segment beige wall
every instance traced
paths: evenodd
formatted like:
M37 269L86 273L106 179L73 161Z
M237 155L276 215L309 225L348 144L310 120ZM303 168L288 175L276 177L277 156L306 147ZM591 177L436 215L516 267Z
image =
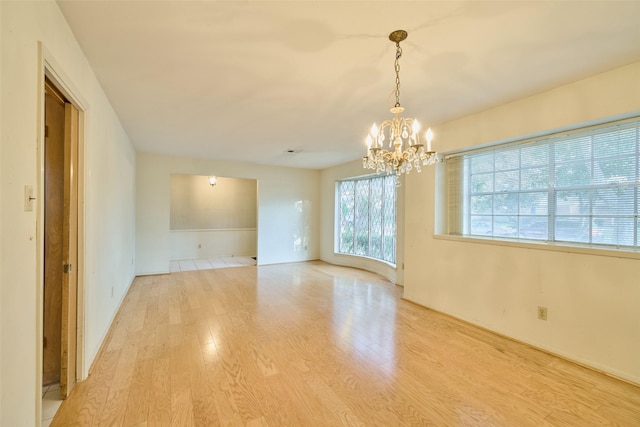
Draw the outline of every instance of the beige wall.
M321 171L321 232L320 254L321 260L334 264L359 268L376 273L399 285L403 284L404 240L404 184L398 189L397 200L397 236L396 263L395 267L384 262L373 259L350 255L338 254L334 252L334 245L336 233L335 226L336 199L335 186L336 182L343 179L372 174L370 170L365 170L362 166L362 161L358 160Z
M0 1L1 62L0 67L0 121L2 125L0 132L0 233L1 237L0 286L0 417L0 426L32 426L41 424L37 408L42 397L37 378L41 342L39 304L42 294L42 280L38 274L43 242L38 238L39 206L32 212L23 211L23 194L25 185L33 186L37 196L37 203L42 200L42 179L39 173L39 146L42 142L43 80L44 58L86 109L84 173L85 177L85 261L83 271L85 277L84 318L84 346L81 350L85 361L85 373L93 360L115 313L134 276L134 202L135 152L73 35L54 1ZM43 57L39 53L39 41L43 48Z
M170 221L170 174L208 175L214 173L219 176L257 180L258 186L257 248L258 264L267 264L319 259L319 171L205 159L197 159L149 153L137 153L136 182L137 193L136 210L136 274L168 273L171 254Z
M257 256L257 181L253 179L218 177L215 187L210 185L209 176L178 174L172 174L170 178L171 183L170 204L170 234L171 260L231 256Z
M405 252L405 298L410 300L630 380L640 383L640 260L599 255L552 251L527 247L502 246L499 242L475 243L438 238L434 237L434 220L425 223L424 218L433 218L436 212L435 171L429 170L419 175L410 175L406 181L406 227ZM435 127L439 151L445 152L547 131L640 111L640 62L531 97ZM548 321L537 320L537 306L548 307Z
M217 177L217 183L214 187L209 184L208 176L177 174L172 174L170 179L171 183L170 204L170 230L198 230L221 229L256 228L257 196L257 184L256 180L232 178Z

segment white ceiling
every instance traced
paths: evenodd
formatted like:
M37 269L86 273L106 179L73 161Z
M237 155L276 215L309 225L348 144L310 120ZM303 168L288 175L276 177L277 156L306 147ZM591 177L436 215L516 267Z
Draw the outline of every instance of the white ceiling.
M389 118L395 79L393 67L395 45L386 38L391 31L404 28L410 35L402 44L400 100L408 115L417 117L423 125L440 123L640 60L640 1L348 1L58 1L61 9L137 150L188 156L320 169L360 158L364 153L364 138L372 123Z

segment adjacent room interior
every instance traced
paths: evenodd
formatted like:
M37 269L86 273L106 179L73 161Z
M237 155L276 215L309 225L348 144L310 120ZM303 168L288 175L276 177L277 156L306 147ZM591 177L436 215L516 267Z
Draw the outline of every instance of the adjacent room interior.
M200 176L181 174L171 174L170 228L171 234L171 253L170 268L171 272L240 266L255 265L257 260L257 181L249 179L227 178L213 175L207 176Z
M640 2L489 2L232 2L27 0L0 2L0 426L59 425L640 425L640 30Z

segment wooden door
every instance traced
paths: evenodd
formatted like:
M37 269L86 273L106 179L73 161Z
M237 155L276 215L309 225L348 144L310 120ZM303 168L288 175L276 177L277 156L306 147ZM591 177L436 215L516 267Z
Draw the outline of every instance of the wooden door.
M45 96L45 138L44 155L45 159L44 178L44 288L43 315L43 385L58 383L60 379L61 325L62 303L63 226L64 182L63 178L64 158L64 122L65 108L64 99L48 84Z
M75 384L76 380L77 348L77 292L78 248L78 134L79 112L71 103L65 103L65 118L64 169L64 200L63 223L63 250L62 305L61 353L60 393L62 398L66 398Z
M63 398L67 397L76 382L77 376L77 348L78 324L77 317L78 283L78 147L79 111L70 103L63 96L50 81L45 81L45 126L44 217L44 286L43 317L43 385L60 383L60 393Z

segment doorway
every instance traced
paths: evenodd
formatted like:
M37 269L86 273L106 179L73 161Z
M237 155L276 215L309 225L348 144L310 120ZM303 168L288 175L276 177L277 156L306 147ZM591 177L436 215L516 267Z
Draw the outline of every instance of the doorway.
M43 245L42 366L42 386L59 385L61 399L66 398L77 381L78 353L78 250L78 150L80 112L64 95L51 80L45 78L43 169L44 173L42 197L43 231L42 239Z
M257 265L257 233L258 185L257 180L253 179L182 174L170 174L170 272Z

